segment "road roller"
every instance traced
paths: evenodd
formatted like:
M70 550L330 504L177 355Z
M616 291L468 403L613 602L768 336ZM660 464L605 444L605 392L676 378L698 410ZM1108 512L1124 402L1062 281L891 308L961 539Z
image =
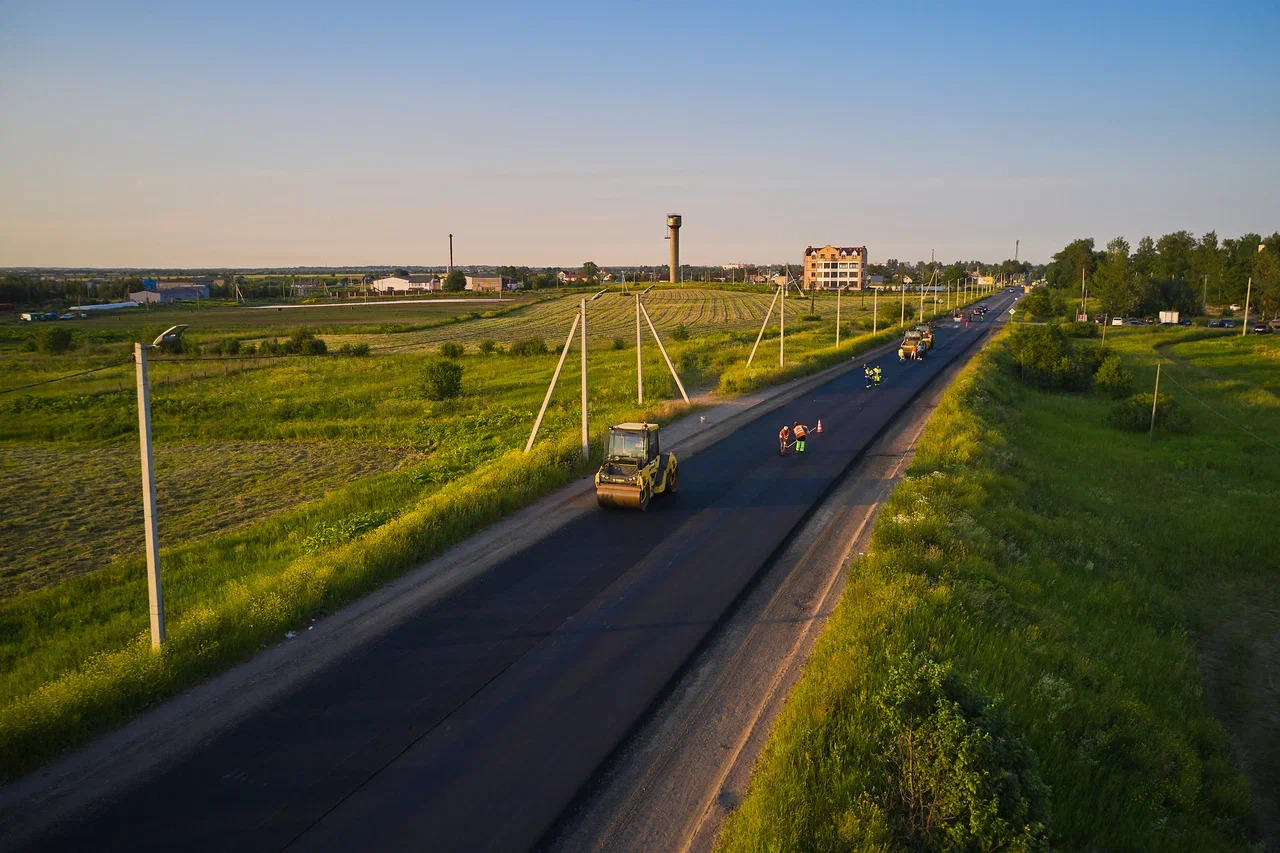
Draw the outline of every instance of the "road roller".
M671 453L664 454L660 452L659 425L646 423L623 423L608 428L604 459L595 477L596 494L600 506L610 508L646 510L655 495L676 492L678 480L677 458Z

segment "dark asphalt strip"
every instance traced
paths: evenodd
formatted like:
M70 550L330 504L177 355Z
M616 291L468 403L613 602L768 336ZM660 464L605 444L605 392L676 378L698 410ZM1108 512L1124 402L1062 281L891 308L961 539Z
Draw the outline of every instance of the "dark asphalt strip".
M885 363L885 386L868 393L859 374L849 373L741 429L683 463L680 494L655 501L649 512L590 512L439 601L364 649L326 668L265 712L213 738L184 760L39 843L45 849L245 850L386 848L514 850L532 846L591 774L646 710L768 558L902 405L984 330L943 330L934 356L920 364ZM819 416L825 425L804 456L777 457L776 430L785 421L802 420L812 427Z

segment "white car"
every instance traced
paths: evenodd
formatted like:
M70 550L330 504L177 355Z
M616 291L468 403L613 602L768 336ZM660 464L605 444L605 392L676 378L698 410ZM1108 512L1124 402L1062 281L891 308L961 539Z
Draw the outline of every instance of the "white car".
M1124 326L1124 319L1118 316L1112 318L1111 323L1112 326Z

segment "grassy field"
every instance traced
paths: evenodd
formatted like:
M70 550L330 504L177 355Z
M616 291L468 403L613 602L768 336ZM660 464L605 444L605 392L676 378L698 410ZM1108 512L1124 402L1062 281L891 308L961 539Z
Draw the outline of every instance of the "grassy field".
M491 521L592 467L576 452L578 358L569 359L533 454L521 453L577 302L573 297L519 302L496 313L439 316L406 305L399 324L384 312L373 316L386 325L317 325L333 351L345 339L370 343L369 357L324 356L214 360L192 354L154 359L152 401L168 643L159 656L148 650L138 482L136 407L131 365L0 396L0 501L14 509L4 514L3 596L0 603L0 765L10 778L161 698L238 660L437 553ZM818 298L815 318L802 320L789 308L786 367L776 366L776 320L752 369L743 367L767 303L759 294L685 289L650 293L650 311L688 388L740 392L822 368L894 336L856 334L868 317L845 298L845 345L834 350L834 299ZM197 311L184 307L163 317L137 315L80 321L73 350L60 356L28 351L38 328L0 327L0 390L115 362L139 339L175 322L191 322L190 343L205 349L229 335L247 340L287 336L305 311L248 313L242 308ZM629 300L605 297L591 305L590 409L594 436L608 423L644 417L663 423L676 413L674 384L646 331L644 410L634 402L634 306ZM442 343L464 343L462 396L441 402L425 399L421 375ZM501 351L513 340L542 337L552 351L527 357ZM481 353L474 341L500 341L495 352Z
M757 766L749 796L726 823L720 850L1252 850L1262 825L1278 838L1280 663L1280 540L1274 520L1275 483L1280 481L1280 346L1265 338L1205 338L1203 332L1124 329L1106 339L1139 390L1150 390L1160 361L1162 393L1186 416L1157 426L1154 439L1108 426L1115 403L1097 391L1067 394L1031 390L1015 380L999 345L978 356L950 391L928 427L910 471L880 513L869 554L850 565L847 588Z

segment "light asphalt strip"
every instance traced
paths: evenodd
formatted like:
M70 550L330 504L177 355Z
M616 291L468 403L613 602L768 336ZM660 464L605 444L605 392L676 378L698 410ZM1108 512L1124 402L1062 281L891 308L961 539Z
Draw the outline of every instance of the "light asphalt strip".
M969 359L963 355L928 387L872 446L796 535L639 728L597 776L541 847L553 851L711 850L724 819L746 793L754 763L821 630L843 591L844 569L852 552L867 550L872 519L912 457L916 443L952 377Z

